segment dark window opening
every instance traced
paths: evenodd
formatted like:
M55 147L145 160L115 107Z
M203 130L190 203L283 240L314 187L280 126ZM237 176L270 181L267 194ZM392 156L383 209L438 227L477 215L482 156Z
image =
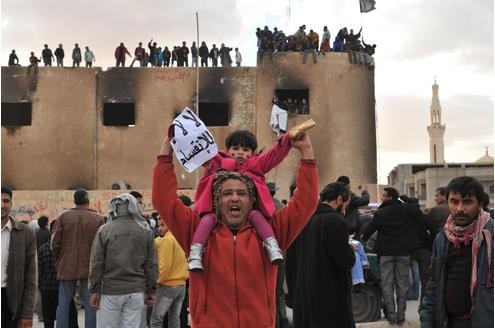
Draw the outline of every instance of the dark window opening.
M103 125L108 126L128 126L135 125L135 103L104 103L103 114Z
M494 185L490 185L489 188L489 194L494 194Z
M309 89L275 89L275 95L278 99L277 105L282 108L293 114L301 114L305 115L310 113L309 104Z
M30 126L32 123L32 102L1 102L1 126Z
M228 103L203 103L199 102L199 118L203 121L206 126L228 126L229 119L228 110Z

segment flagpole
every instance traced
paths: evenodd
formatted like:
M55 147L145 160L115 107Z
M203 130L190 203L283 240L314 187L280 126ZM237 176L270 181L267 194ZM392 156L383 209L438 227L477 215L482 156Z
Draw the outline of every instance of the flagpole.
M197 11L196 13L196 28L197 26L196 33L196 46L197 50L196 63L196 100L195 98L196 104L195 109L197 117L199 118L199 64L199 57L199 25L199 16ZM195 188L196 190L199 182L199 169L195 169Z
M198 66L199 61L198 60L198 55L196 58L196 114L199 118L199 64ZM198 12L196 12L196 23L197 27L196 44L197 49L199 49L199 19ZM199 52L196 54L199 55Z

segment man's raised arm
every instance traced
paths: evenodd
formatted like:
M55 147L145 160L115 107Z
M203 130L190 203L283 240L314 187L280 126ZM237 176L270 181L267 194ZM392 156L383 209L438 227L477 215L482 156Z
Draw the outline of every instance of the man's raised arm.
M189 208L184 205L177 197L177 180L174 171L172 156L172 150L169 138L165 137L162 144L155 164L153 169L152 188L152 202L153 206L164 220L169 228L172 232L187 255L189 252L191 239L199 220L198 216Z
M306 133L301 139L292 142L292 146L300 151L301 163L298 169L296 180L297 188L292 199L288 204L275 214L271 223L280 246L283 250L287 249L300 232L304 227L316 209L318 202L318 181L319 177L312 145L309 137Z

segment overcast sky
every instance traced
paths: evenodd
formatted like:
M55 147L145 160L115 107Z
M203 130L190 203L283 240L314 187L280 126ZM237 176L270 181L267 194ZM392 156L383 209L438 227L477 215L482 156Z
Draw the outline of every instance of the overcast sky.
M219 0L215 1L125 0L87 0L83 2L46 0L1 0L2 18L1 53L2 65L6 65L10 49L16 49L22 65L27 65L30 51L34 51L39 57L45 42L54 50L60 42L69 53L76 42L81 46L88 46L95 51L97 66L107 67L114 64L113 53L119 42L124 42L132 52L139 40L146 44L152 37L161 47L178 45L184 40L189 44L196 39L196 23L195 12L199 12L200 28L200 41L239 47L244 59L243 65L254 66L256 61L256 27L275 26L291 35L302 23L321 34L324 25L328 26L333 39L339 28L346 26L357 31L362 25L365 42L377 44L375 80L378 139L378 180L385 184L388 172L396 165L402 163L423 163L429 161L428 136L426 130L430 118L431 86L436 75L442 109L442 121L446 124L445 143L445 158L447 162L471 162L484 155L486 145L493 156L494 116L493 112L494 70L493 43L494 37L493 0L422 0L406 1L376 0L376 10L365 14L360 13L358 0L319 1L313 0Z

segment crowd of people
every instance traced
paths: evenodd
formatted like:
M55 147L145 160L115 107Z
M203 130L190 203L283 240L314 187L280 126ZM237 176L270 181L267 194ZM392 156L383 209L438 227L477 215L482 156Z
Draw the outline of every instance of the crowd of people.
M303 63L305 63L307 58L308 52L312 54L314 63L317 63L317 54L325 54L329 52L348 52L350 62L354 64L367 64L370 68L374 68L374 62L372 56L375 52L376 45L366 44L361 37L362 27L356 35L352 28L348 31L346 27L340 29L335 37L331 46L331 35L327 26L324 26L321 41L318 33L311 29L306 34L306 25L301 25L295 33L288 36L281 30L276 27L272 31L266 26L262 29L258 27L256 31L258 54L258 59L260 62L266 53L271 60L273 53L290 51L303 52Z
M152 184L152 204L156 212L149 216L143 214L142 195L138 192L123 193L111 199L106 217L90 209L89 193L81 188L74 192L74 208L64 211L50 223L47 217L38 218L36 231L9 215L13 200L13 191L2 186L2 327L31 327L38 289L45 327L73 327L77 327L77 313L73 302L77 285L84 304L86 327L162 327L167 313L169 327L187 327L187 302L193 327L215 326L222 327L288 327L283 286L286 279L288 290L287 304L293 307L294 327L355 327L351 295L353 289L364 283L369 265L364 250L373 251L378 257L384 316L392 324L404 324L412 263L417 262L421 281L420 318L423 327L493 327L493 214L487 207L487 196L478 180L468 177L455 178L444 188L437 189L437 205L426 214L422 212L417 199L402 194L392 187L384 188L381 205L372 217L361 215L360 208L369 204L369 192L363 187L359 196L351 191L349 177L341 176L318 191L318 167L309 135L299 126L281 134L267 152L258 153L257 136L246 130L235 130L225 139L225 149L203 164L205 171L197 186L194 202L179 193L171 142L182 136L173 125L161 145L153 171ZM293 147L299 152L300 161L289 201L279 202L274 198L276 187L264 179L266 174L285 159Z
M174 67L189 67L189 53L191 57L191 67L198 66L200 61L201 67L207 67L211 59L211 67L218 67L219 63L224 67L232 67L234 62L236 67L240 67L242 63L242 56L238 48L234 49L233 59L231 53L232 49L221 42L220 49L213 43L210 50L203 40L199 49L194 41L189 48L184 40L181 46L174 46L169 49L167 46L161 47L151 39L148 44L148 49L144 48L140 41L134 51L134 55L130 67L133 67L136 62L139 67ZM41 53L41 57L37 57L32 51L29 58L29 66L36 66L43 61L44 66L51 66L54 61L57 66L64 67L65 52L62 44L53 52L46 43ZM94 52L86 45L84 53L76 42L71 56L72 62L72 67L80 67L81 63L84 59L85 67L90 68L96 60ZM116 48L114 52L116 67L125 67L126 60L127 56L133 57L122 41ZM14 48L9 56L8 66L20 66L20 62Z
M336 35L332 44L330 31L324 25L321 41L318 33L311 29L306 34L306 25L301 25L295 33L287 36L284 32L275 26L272 31L266 26L262 29L258 27L256 31L258 54L258 60L261 60L266 53L271 60L273 53L290 51L303 52L303 63L307 61L307 56L310 52L315 64L317 60L317 55L332 52L348 52L350 62L354 64L366 64L370 69L374 67L373 55L375 52L376 44L366 44L361 36L362 28L356 35L351 28L348 32L347 27L341 28ZM218 49L215 43L209 49L204 40L198 48L194 40L189 48L185 40L179 45L171 47L166 46L160 47L157 42L152 39L148 42L147 48L143 47L143 43L139 42L132 55L122 41L114 52L116 67L125 66L127 56L132 58L131 67L137 62L139 67L188 67L190 58L191 67L199 66L206 68L211 60L211 67L218 67L219 62L222 67L241 66L242 62L242 56L238 48L234 49L233 59L231 55L232 48L222 43ZM52 66L52 62L56 61L57 66L64 66L65 52L61 43L54 52L45 44L39 59L32 51L29 60L29 66L37 66L42 61L45 66ZM73 67L79 67L83 59L86 67L92 67L96 59L92 50L86 45L84 53L76 42L71 57ZM18 57L14 49L9 56L8 66L20 66Z

